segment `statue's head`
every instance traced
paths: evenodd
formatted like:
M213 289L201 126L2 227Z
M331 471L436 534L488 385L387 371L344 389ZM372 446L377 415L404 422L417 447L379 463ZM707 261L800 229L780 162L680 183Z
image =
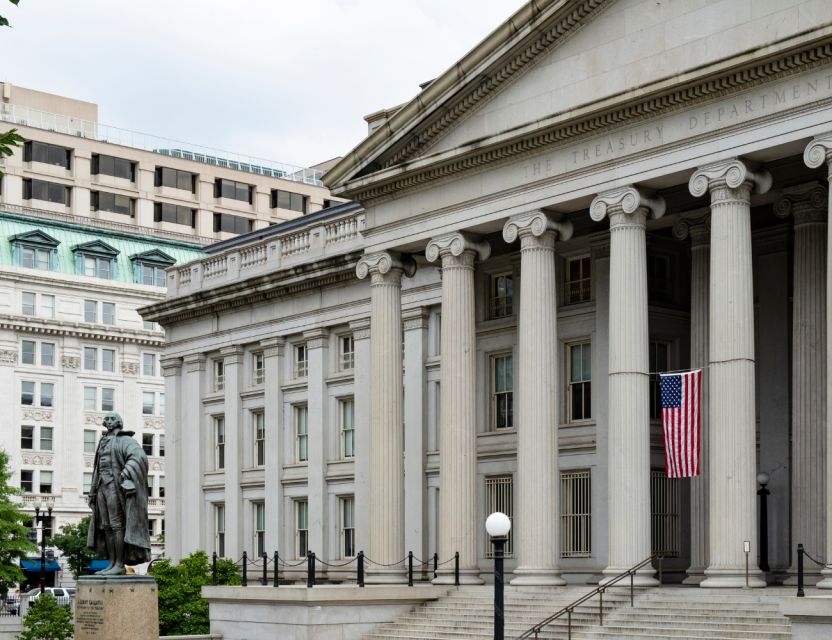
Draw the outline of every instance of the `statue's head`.
M123 422L121 417L119 413L115 412L109 412L105 414L103 421L104 426L108 431L112 431L123 428Z

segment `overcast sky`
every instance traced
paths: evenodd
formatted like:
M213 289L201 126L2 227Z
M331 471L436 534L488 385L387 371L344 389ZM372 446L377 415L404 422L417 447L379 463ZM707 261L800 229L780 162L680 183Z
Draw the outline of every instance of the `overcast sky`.
M271 0L21 0L19 8L0 0L0 13L9 19L13 28L0 30L0 78L13 84L98 103L101 123L268 159L306 166L346 153L367 134L363 115L412 99L421 83L439 75L520 7L524 0Z

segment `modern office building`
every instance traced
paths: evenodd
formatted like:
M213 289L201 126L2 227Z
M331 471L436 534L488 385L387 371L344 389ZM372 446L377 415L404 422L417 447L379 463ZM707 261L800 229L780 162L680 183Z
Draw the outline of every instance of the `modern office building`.
M508 566L513 584L550 585L614 575L660 551L677 578L711 587L745 586L745 543L750 547L750 586L759 587L794 572L796 543L823 558L832 556L830 444L828 421L828 161L832 154L832 4L807 0L780 2L531 1L405 105L371 117L372 133L324 176L333 193L357 202L219 243L202 259L171 269L166 298L141 312L168 331L163 369L168 399L168 485L175 514L169 515L166 548L176 558L202 547L236 559L245 550L301 558L310 550L331 561L366 551L371 581L402 582L406 552L445 561L459 551L463 583L477 583L490 569L491 546L482 526L488 513L501 509L513 519ZM674 481L665 474L656 373L693 367L704 369L701 476ZM765 536L760 533L757 472L770 490ZM809 567L812 582L832 587L832 576ZM654 570L646 568L636 583L655 584ZM453 580L447 564L439 569L439 584Z
M0 445L11 454L13 468L27 507L53 505L53 531L88 514L86 501L94 454L105 411L118 410L150 457L150 526L161 553L160 534L164 533L165 474L165 394L160 365L165 336L158 324L142 320L136 309L164 298L167 268L205 256L201 247L330 206L328 192L320 182L321 172L163 140L98 124L96 105L0 83L0 127L15 127L27 141L13 156L0 160L0 388L9 405L0 433Z

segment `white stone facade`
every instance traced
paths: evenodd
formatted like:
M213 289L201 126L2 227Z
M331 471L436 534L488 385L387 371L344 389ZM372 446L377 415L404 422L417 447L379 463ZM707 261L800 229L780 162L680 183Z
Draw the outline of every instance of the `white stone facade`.
M393 563L411 549L418 558L460 556L461 581L474 584L491 570L484 518L494 508L510 510L515 524L507 568L520 585L608 578L660 551L676 577L712 587L745 586L744 542L751 544L751 586L762 587L756 473L769 473L768 561L771 579L787 577L799 535L832 556L828 425L827 352L829 257L817 234L827 233L824 179L832 145L832 7L822 2L599 2L531 2L371 134L324 177L332 192L360 203L217 247L201 262L175 269L167 299L141 312L167 328L166 369L171 427L169 489L178 515L168 521L167 551L175 558L201 547L235 558L258 542L258 508L265 511L264 549L292 559L311 549L324 559L342 559L361 548L377 563ZM703 477L669 482L664 472L655 372L704 366ZM355 452L348 458L341 447L343 401L353 401ZM265 411L264 463L252 464L255 413ZM343 338L353 334L353 368L341 367ZM217 378L233 369L240 385L215 392ZM262 351L267 364L254 385L252 373ZM637 576L642 585L656 583L649 566ZM331 228L356 229L338 243ZM378 581L402 581L402 572L391 570ZM352 499L355 518L344 518L343 506ZM442 567L436 582L449 582L448 567Z

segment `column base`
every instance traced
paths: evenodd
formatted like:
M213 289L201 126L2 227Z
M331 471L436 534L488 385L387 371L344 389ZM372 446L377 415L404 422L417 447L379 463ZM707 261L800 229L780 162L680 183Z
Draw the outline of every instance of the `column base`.
M748 583L746 586L746 575L744 569L740 570L734 569L706 569L706 579L699 584L700 588L765 588L767 585L764 575L757 569L749 570L748 579Z
M513 577L509 583L513 586L566 586L566 581L562 578L560 570L551 569L516 568L513 573Z
M484 584L484 580L481 579L479 570L472 570L460 570L459 583L461 585L480 585ZM437 585L454 585L455 582L454 572L446 573L438 572L437 577L432 580L432 584Z
M655 570L651 567L647 567L637 570L633 578L632 583L634 587L651 587L658 586L659 582L655 577ZM604 577L598 582L599 586L604 586L623 573L627 572L627 568L607 567L602 573ZM612 586L615 588L620 587L625 588L630 588L631 581L629 577L624 577Z
M824 578L820 571L818 570L810 572L804 570L804 586L817 586ZM798 577L796 569L789 569L786 579L781 583L786 586L796 586L798 583Z
M824 568L821 572L822 580L813 586L819 589L832 589L832 568Z
M697 567L695 568L690 568L686 571L687 575L685 579L683 579L682 584L687 585L699 585L705 578L705 567Z
M398 584L404 584L408 583L406 570L398 569L376 569L366 572L364 581L366 585L375 584L385 585Z

